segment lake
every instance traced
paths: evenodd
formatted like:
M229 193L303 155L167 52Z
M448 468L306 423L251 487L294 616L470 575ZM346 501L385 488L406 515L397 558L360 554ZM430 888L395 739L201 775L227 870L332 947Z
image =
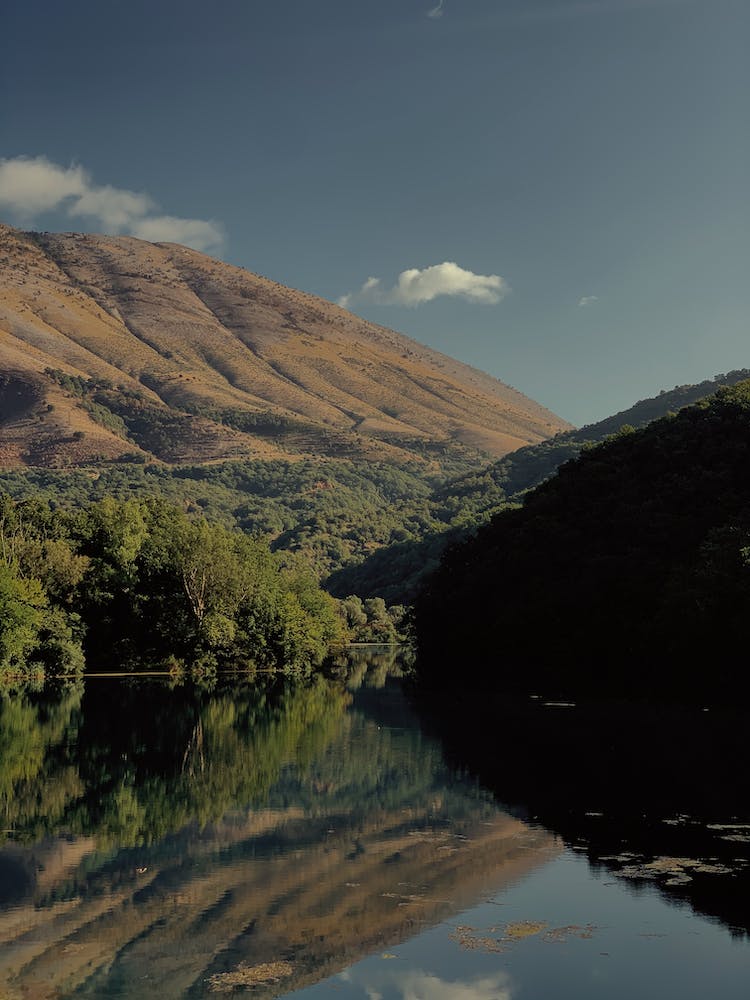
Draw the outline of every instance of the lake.
M587 1000L595 998L746 998L750 993L749 911L750 825L745 772L739 772L735 797L697 772L682 784L650 748L651 781L629 782L618 773L609 746L590 744L587 764L564 741L586 734L586 719L576 706L533 703L496 720L492 744L473 750L472 766L495 792L468 775L456 735L443 746L439 724L421 722L400 688L392 655L361 657L350 680L263 692L229 678L201 685L163 678L90 679L60 691L6 695L0 701L0 998L174 998L230 995L377 1000ZM622 723L633 736L627 765L640 767L648 726L632 709ZM602 760L613 779L602 781Z

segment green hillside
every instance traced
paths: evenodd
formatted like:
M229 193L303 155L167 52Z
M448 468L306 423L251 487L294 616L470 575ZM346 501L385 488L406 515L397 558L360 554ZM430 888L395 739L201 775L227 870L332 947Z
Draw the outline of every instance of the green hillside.
M500 513L473 538L451 549L417 602L416 615L421 680L435 686L453 685L458 671L465 686L482 690L516 690L553 696L589 693L634 697L658 695L674 700L730 700L744 693L748 683L742 650L750 605L750 381L744 381L641 430L626 429L564 465L555 476L527 495L523 508Z
M352 592L367 596L379 595L392 602L411 603L427 575L436 568L446 547L470 536L475 529L500 510L520 502L522 494L551 476L559 466L580 454L583 449L601 442L624 427L637 428L708 396L721 386L734 385L750 376L750 370L744 368L697 384L683 385L638 402L628 409L583 428L562 433L536 445L524 447L485 467L455 476L435 486L430 495L427 507L432 521L425 522L422 533L414 532L376 550L363 561L353 561L327 579L327 588L340 597Z
M519 493L536 486L555 472L560 465L579 454L583 448L602 442L610 435L617 433L624 427L640 428L652 421L690 405L713 393L721 386L731 386L750 377L750 369L740 369L694 384L677 386L671 390L664 390L654 397L639 401L629 408L595 423L561 433L539 444L520 448L492 464L480 472L461 475L436 491L436 499L461 497L467 508L481 503L489 488L495 499L516 497Z

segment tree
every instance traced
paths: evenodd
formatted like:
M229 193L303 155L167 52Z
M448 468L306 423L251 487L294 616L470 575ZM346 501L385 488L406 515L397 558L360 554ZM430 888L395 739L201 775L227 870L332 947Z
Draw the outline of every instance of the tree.
M0 562L0 671L7 673L25 668L27 664L27 657L37 643L46 600L41 584L38 580L25 580L19 577L9 565Z

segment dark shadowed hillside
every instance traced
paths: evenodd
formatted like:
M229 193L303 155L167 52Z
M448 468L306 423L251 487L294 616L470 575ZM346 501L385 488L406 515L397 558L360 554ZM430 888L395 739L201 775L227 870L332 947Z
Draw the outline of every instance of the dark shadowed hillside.
M562 467L557 475L527 495L523 508L500 513L473 538L449 550L416 604L421 678L431 686L453 685L459 669L463 686L487 691L510 689L556 695L592 693L702 701L733 700L749 689L744 659L736 654L744 645L750 598L750 380L639 430L625 430Z
M381 595L393 602L412 602L427 574L436 568L446 547L468 537L477 527L503 508L519 502L524 491L534 487L553 474L560 465L580 454L583 449L598 443L625 427L637 428L708 396L721 386L731 386L750 376L750 370L742 369L692 385L678 386L594 424L559 434L541 443L521 448L492 464L439 483L428 497L432 520L422 532L410 538L397 538L393 543L374 552L361 563L347 566L331 576L327 584L336 595L354 592L367 596Z

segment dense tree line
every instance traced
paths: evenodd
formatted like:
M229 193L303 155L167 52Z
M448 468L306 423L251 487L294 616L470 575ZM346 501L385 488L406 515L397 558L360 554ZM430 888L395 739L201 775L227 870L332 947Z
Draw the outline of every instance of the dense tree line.
M626 429L562 467L557 475L527 495L523 508L500 513L473 538L449 550L416 604L420 675L426 684L455 686L458 669L463 683L473 690L518 690L548 694L604 693L619 696L660 696L676 700L731 700L748 689L747 670L737 651L743 648L750 607L750 382L745 381L640 430Z
M264 538L273 550L303 555L321 579L344 564L360 562L380 546L417 539L444 526L431 508L429 494L438 479L433 472L421 467L397 468L377 463L312 459L299 461L232 461L210 465L101 465L95 470L8 470L0 473L0 488L19 501L39 497L60 509L73 509L110 497L120 500L159 496L188 512Z
M55 511L42 501L17 502L5 495L0 496L0 677L15 679L46 674L63 675L81 672L85 660L90 669L126 666L130 661L168 662L176 668L185 663L208 671L220 666L304 675L320 664L330 649L346 637L345 625L335 601L319 588L315 576L302 560L272 554L266 543L237 530L189 516L161 499L120 501L110 498L67 512Z
M476 456L446 443L443 453L438 446L425 446L424 461L410 460L401 466L345 459L263 460L171 465L148 461L144 452L133 452L128 463L101 464L95 469L33 469L0 471L0 487L18 500L41 497L56 507L71 509L110 497L121 500L159 495L190 513L263 537L272 549L301 555L309 562L326 589L340 599L354 593L365 599L383 597L388 605L411 603L427 575L435 568L447 546L468 537L497 512L519 502L524 492L548 478L561 464L625 426L637 427L711 393L717 385L737 383L748 372L736 371L696 385L679 386L598 423L516 451L493 463L476 469ZM128 416L127 433L155 439L174 431L177 423L203 415L235 425L241 416L212 410L174 415L157 409L134 390L116 389L106 379L90 380L48 370L49 374L102 424L123 435L121 412ZM265 414L245 414L246 429L278 425L279 434L285 429L284 419Z

